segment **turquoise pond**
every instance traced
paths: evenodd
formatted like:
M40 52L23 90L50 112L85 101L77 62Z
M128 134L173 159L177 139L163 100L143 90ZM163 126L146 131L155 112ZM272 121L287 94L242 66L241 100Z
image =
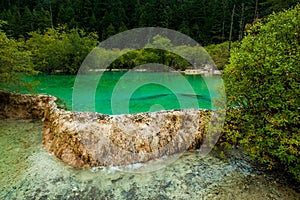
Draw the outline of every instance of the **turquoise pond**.
M212 99L218 96L217 90L222 82L220 76L203 77L199 75L186 75L176 72L140 72L122 71L120 72L110 72L96 73L85 75L59 75L37 76L28 78L27 81L39 81L40 83L35 87L34 92L41 94L48 94L56 96L64 102L69 110L80 111L94 111L105 114L120 114L146 112L152 112L162 110L197 108L204 109L213 109Z

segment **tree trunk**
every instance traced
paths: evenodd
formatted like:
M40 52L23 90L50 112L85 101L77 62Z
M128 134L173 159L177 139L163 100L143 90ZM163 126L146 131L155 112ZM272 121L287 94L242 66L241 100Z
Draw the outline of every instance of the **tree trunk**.
M53 18L52 5L50 0L50 16L51 26L53 29Z
M255 10L254 17L254 21L257 17L258 19L258 0L256 0Z
M226 8L225 3L226 2L222 1L223 7L223 15L222 30L222 42L224 42L225 38L225 23L226 15L225 10Z
M239 27L240 28L239 33L239 39L240 41L243 37L244 29L244 8L245 4L243 2L242 5L242 9L241 13L242 11L241 15Z
M232 35L233 27L233 23L235 11L235 4L234 4L231 17L231 24L230 28L229 41L229 53L231 49Z

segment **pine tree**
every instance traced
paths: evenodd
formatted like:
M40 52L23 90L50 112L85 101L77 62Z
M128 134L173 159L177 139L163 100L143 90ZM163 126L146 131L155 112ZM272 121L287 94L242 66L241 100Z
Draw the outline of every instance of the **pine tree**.
M116 33L115 28L112 24L112 23L106 28L105 32L103 32L102 38L103 40L109 38L111 36L115 35Z
M122 32L128 30L128 29L124 22L121 22L121 24L118 30L118 32Z
M32 14L29 8L26 6L24 10L24 14L23 12L20 22L22 27L22 33L23 31L26 36L27 36L27 33L33 31L34 31L34 19Z

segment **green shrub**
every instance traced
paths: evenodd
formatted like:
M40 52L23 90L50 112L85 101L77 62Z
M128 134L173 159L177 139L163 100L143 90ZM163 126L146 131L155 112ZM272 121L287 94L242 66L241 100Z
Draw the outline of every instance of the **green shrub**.
M253 25L246 35L238 48L233 49L229 62L231 62L225 68L223 76L227 93L229 105L234 105L239 106L239 109L233 109L228 113L226 125L224 129L224 134L227 139L233 142L239 142L250 155L263 162L268 164L270 168L278 164L284 167L289 172L293 174L296 180L300 181L300 114L300 43L300 4L293 9L276 14L272 14L266 19Z

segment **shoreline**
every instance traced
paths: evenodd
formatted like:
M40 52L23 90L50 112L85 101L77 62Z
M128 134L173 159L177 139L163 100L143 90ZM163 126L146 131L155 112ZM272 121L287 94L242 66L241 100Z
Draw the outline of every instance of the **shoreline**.
M181 73L185 75L201 75L206 76L204 77L211 76L222 75L222 71L218 70L214 70L196 69L176 70L158 70L140 69L89 69L88 72L126 72L130 71L137 72L150 72L148 73L155 72L162 72L160 73L169 72L177 72ZM55 75L69 75L64 73L61 70L56 70L55 73ZM76 75L75 73L74 75Z

